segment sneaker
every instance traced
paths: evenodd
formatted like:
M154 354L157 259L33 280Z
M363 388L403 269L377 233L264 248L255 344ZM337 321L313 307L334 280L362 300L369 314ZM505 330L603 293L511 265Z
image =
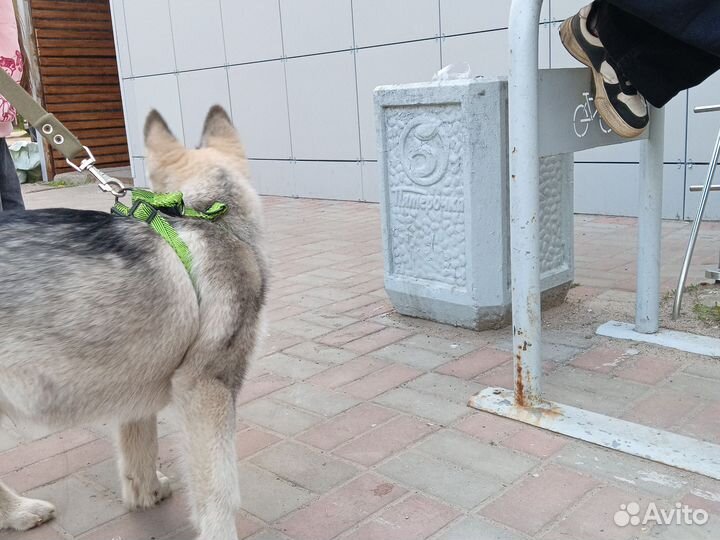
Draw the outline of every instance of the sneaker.
M588 21L591 9L591 4L583 8L574 16L564 21L560 29L561 41L570 54L592 70L592 89L595 106L605 123L620 136L631 138L640 135L647 126L649 119L647 103L642 95L634 88L608 56L607 52L600 39L589 30Z

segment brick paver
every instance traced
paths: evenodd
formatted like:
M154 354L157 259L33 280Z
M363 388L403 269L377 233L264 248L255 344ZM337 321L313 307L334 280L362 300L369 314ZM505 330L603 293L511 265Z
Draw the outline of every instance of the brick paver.
M392 304L388 300L384 299L346 312L346 314L352 317L363 320L378 316L393 310Z
M478 393L483 387L479 383L437 373L427 373L407 383L406 387L443 398L461 404L466 404L468 397Z
M490 443L497 443L507 438L512 434L522 429L523 425L517 422L495 415L483 412L477 412L465 418L454 426L460 430L465 432L482 441Z
M313 342L304 342L288 348L284 352L293 356L317 362L326 363L342 364L353 358L357 357L359 354L342 349L327 346Z
M99 439L83 445L9 473L0 477L6 484L11 485L18 491L25 491L66 477L86 467L100 462L112 456L113 449L112 444L105 440Z
M509 436L502 441L502 445L540 458L547 458L556 453L566 445L569 439L532 427L524 427L519 431Z
M579 355L572 360L571 364L577 367L587 369L591 371L603 373L609 373L624 360L625 350L614 347L599 347L587 351Z
M243 385L237 399L237 404L241 404L249 402L292 384L292 379L286 378L272 373L268 373L247 381Z
M400 416L383 425L372 430L351 441L334 451L334 454L363 465L370 466L398 452L435 430L435 426L416 418L407 416Z
M239 432L236 437L236 451L238 459L242 460L281 440L278 436L257 429L252 428Z
M323 450L330 450L346 442L387 421L395 416L397 412L372 404L364 403L337 415L326 423L316 426L303 433L298 439Z
M385 359L402 362L412 367L423 370L431 370L446 362L453 357L448 353L440 353L433 351L400 343L396 343L375 351L372 355Z
M676 426L695 409L705 403L680 392L670 390L660 389L649 396L635 403L631 410L624 416L626 419L646 425L667 429Z
M321 497L317 500L279 524L279 529L291 537L300 540L329 540L379 510L405 493L404 489L375 475L366 474L339 489L335 493Z
M67 477L48 485L29 491L28 496L39 499L56 501L57 517L57 524L72 535L78 536L92 529L126 513L124 506L117 500L103 495L102 490L74 477ZM80 512L69 511L72 504L78 500L82 500L84 511Z
M347 540L414 540L420 538L426 538L448 523L459 514L458 510L424 496L414 495L380 513L375 519L366 523L347 537Z
M678 499L691 485L687 474L680 470L663 466L626 454L622 454L599 447L572 442L550 459L551 461L568 469L572 469L587 476L591 476L599 482L605 481L626 488L631 487L634 493L641 495L651 495L668 500ZM713 482L715 490L718 486L717 482Z
M242 496L242 509L268 523L271 523L301 507L311 501L314 497L312 492L285 480L266 470L250 464L242 463L239 468L239 474Z
M83 429L75 429L57 433L48 437L26 444L22 444L2 454L2 461L0 461L0 476L10 472L27 466L37 462L63 453L96 440L97 436L91 432Z
M703 404L697 414L691 415L687 422L682 428L683 432L711 442L720 440L720 401L715 401L707 404Z
M329 366L301 358L294 357L283 353L276 353L269 356L259 359L251 369L255 369L272 372L277 375L297 379L305 379L325 370Z
M384 369L357 380L343 387L342 390L349 394L362 399L370 399L375 397L384 392L409 381L423 374L425 372L400 364L395 364Z
M170 531L173 537L179 538L190 525L186 508L188 503L183 494L175 494L156 509L148 512L139 512L123 515L106 523L79 537L80 540L104 540L118 538L125 540L143 540L154 537L158 538ZM256 531L260 525L256 520L251 520L239 514L237 522L242 526L240 530Z
M375 401L380 404L411 414L416 415L442 425L447 425L470 412L466 406L430 394L407 388L396 388L378 397Z
M381 325L375 323L362 321L348 326L330 333L317 340L321 343L331 346L340 346L378 332L385 328Z
M447 528L438 536L434 536L432 540L458 540L481 539L485 538L495 540L525 540L529 537L476 516L467 516Z
M628 491L609 486L600 488L582 501L569 515L566 519L561 521L557 528L550 531L546 538L554 540L568 540L572 538L581 538L585 540L626 540L637 536L636 531L643 532L640 527L620 527L614 526L614 514L620 510L621 506L634 502L645 508L651 499L639 496Z
M355 476L358 469L355 467L322 452L291 441L287 441L262 452L250 460L254 464L308 490L318 493L323 493L329 491L333 487Z
M399 329L386 327L380 331L346 343L342 348L361 354L369 353L377 350L396 342L409 335L409 332ZM372 314L377 315L378 313Z
M629 380L646 384L657 384L679 369L680 365L679 362L666 358L649 355L637 355L617 368L614 373L619 377Z
M416 446L415 450L455 465L462 468L500 479L503 483L510 483L518 479L537 465L537 460L498 446L481 442L467 435L451 430L445 429L431 435Z
M720 482L580 442L467 407L467 398L487 385L513 387L510 329L477 333L396 315L384 293L378 209L377 205L265 197L272 272L265 340L237 400L236 448L243 505L237 517L238 537L256 540L473 540L569 540L622 539L654 535L661 539L718 538ZM548 374L545 387L550 398L715 442L720 440L717 361L599 337L593 333L598 323L632 313L636 221L632 219L576 216L576 282L565 305L545 313L544 368ZM129 514L121 504L110 429L89 427L40 436L4 423L0 436L0 478L21 492L51 498L58 508L58 518L28 534L0 533L2 540L190 540L196 537L189 520L181 471L182 440L171 415L161 414L159 466L171 479L175 494L156 509ZM676 501L709 511L712 520L704 528L619 528L611 520L619 505L634 501L671 509ZM62 204L106 210L109 201L92 186L34 193L28 197L28 207ZM689 229L686 223L663 224L663 251L672 255L663 269L663 283L672 283ZM715 264L718 224L706 223L690 275L692 281L702 278L702 261Z
M365 356L350 360L342 365L332 367L312 377L307 381L313 384L331 389L345 385L387 366L387 362L369 356Z
M263 398L238 408L238 414L243 418L258 425L279 433L287 435L299 433L322 421L321 417L295 409L284 404Z
M5 531L1 532L3 540L65 540L67 534L59 531L57 528L57 524L47 524L47 525L26 531Z
M477 472L415 450L411 450L400 454L382 464L377 470L386 476L402 484L431 495L450 504L468 511L474 508L502 489L504 484L501 480L493 476Z
M344 411L357 404L358 400L342 393L322 388L306 383L298 383L294 385L276 392L273 396L276 399L314 413L327 417L331 417Z
M467 379L471 379L476 377L482 373L507 362L511 359L511 354L507 352L488 348L484 348L442 365L436 369L437 372Z
M560 515L584 495L599 484L596 480L566 469L553 466L545 469L511 488L499 498L481 509L480 514L530 535L536 534Z

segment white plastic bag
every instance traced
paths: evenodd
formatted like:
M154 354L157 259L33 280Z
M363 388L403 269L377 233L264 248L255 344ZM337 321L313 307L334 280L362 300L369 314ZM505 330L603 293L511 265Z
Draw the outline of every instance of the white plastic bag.
M467 62L463 62L456 64L450 64L444 67L435 73L432 78L432 82L437 82L461 79L468 79L472 78L471 68Z
M9 151L22 184L29 179L35 179L39 173L40 169L40 151L38 143L26 141L19 141L9 145Z

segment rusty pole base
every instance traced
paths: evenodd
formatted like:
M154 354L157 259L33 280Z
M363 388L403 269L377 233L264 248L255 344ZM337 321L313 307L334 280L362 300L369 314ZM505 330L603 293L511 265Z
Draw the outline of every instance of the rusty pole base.
M513 392L503 388L487 388L470 398L468 405L476 409L488 412L611 449L720 480L720 445L710 443L684 436L573 407L552 402L545 402L540 406L532 408L518 407L515 403Z

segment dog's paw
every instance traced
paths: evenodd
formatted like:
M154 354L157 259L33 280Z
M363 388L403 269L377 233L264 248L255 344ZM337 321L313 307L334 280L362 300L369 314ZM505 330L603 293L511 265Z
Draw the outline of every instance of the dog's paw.
M171 495L170 480L159 471L156 471L156 479L144 483L132 478L123 478L123 499L127 507L131 510L143 509L153 507Z
M45 501L21 497L18 497L13 503L10 509L4 515L0 513L0 528L12 529L22 531L30 529L54 518L55 512L55 507L51 504Z
M169 478L168 478L159 471L156 472L158 478L159 486L159 494L156 503L161 501L169 497L172 493L172 491Z

